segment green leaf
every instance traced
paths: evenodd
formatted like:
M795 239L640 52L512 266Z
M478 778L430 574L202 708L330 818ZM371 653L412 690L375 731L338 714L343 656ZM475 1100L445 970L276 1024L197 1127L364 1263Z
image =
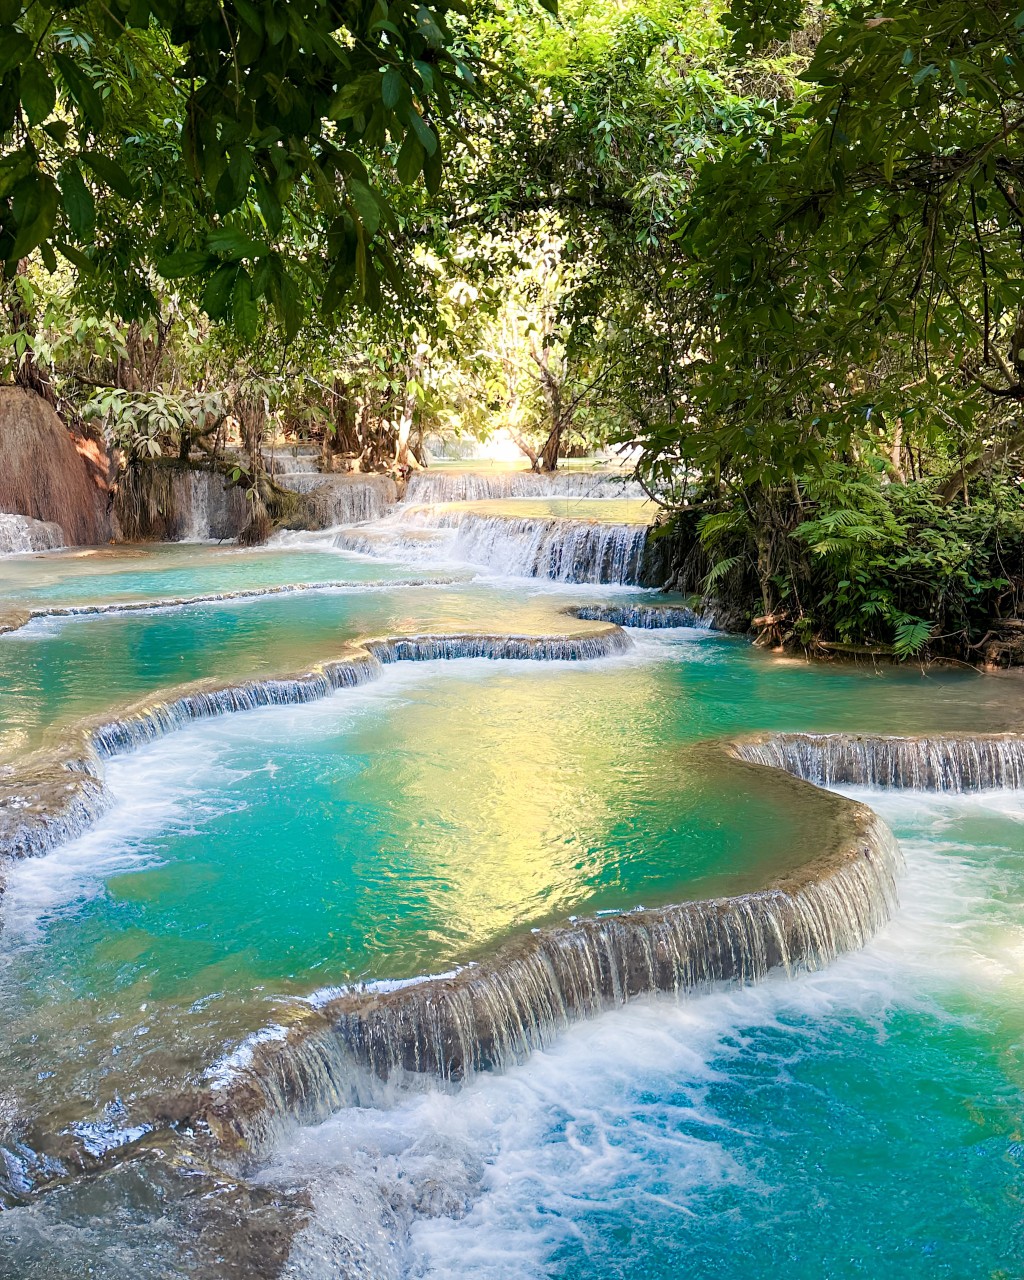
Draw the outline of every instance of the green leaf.
M244 340L251 341L255 336L258 328L259 311L249 274L242 266L237 272L232 291L232 317L235 329Z
M351 118L359 114L369 105L380 98L382 76L376 73L360 76L340 88L331 101L328 111L328 116L331 120L338 121Z
M172 279L193 276L201 273L212 265L210 255L206 253L197 251L180 251L168 255L158 260L156 266L160 275L167 279Z
M0 26L12 26L17 21L21 14L23 9L22 0L0 0Z
M347 190L366 232L368 238L372 238L378 228L381 217L380 207L369 187L355 179L350 178L347 183Z
M133 184L118 163L106 155L95 151L83 152L82 159L105 185L126 199L132 201L136 200L136 192Z
M254 240L233 228L222 228L210 233L207 238L207 244L211 251L228 255L235 259L259 257L269 252L269 246L264 242Z
M79 249L61 240L55 240L54 243L57 250L82 273L88 276L93 273L94 265L91 259Z
M44 132L54 140L58 146L62 147L66 144L67 138L70 132L70 124L66 121L58 120L49 122L43 126Z
M425 151L414 134L411 130L406 135L396 161L396 170L400 181L405 184L410 184L414 182L423 166Z
M303 308L300 290L294 279L286 271L282 270L278 290L274 300L276 309L286 341L290 342L295 336L301 326L303 315Z
M38 125L48 118L53 111L56 100L56 89L40 60L36 58L24 65L21 74L21 92L22 102L31 125Z
M4 76L13 68L26 63L33 51L33 44L30 38L22 31L8 29L0 30L0 76Z
M66 53L54 53L54 59L69 94L77 103L94 129L99 130L103 126L105 115L102 99L90 79Z
M288 25L287 13L274 6L265 6L264 11L267 37L271 45L279 45L287 33Z
M422 81L425 92L429 94L433 93L434 89L434 69L430 64L418 60L414 62L414 66Z
M433 153L426 156L423 165L425 181L428 192L432 195L437 193L441 184L443 173L443 163L441 149L437 148Z
M210 279L204 292L202 302L203 308L212 319L222 319L226 313L232 296L232 290L238 270L237 264L229 263L221 266Z
M276 236L281 230L283 219L283 212L281 204L272 186L257 169L253 174L256 193L256 199L268 230L272 236Z
M9 258L14 259L22 258L48 238L55 224L59 202L56 184L49 176L35 171L17 184L12 195L12 208L16 230Z
M261 10L247 0L235 0L235 6L239 15L256 36L264 35L264 25Z
M406 85L399 71L394 67L390 67L385 73L382 80L381 93L382 102L386 108L393 109L399 104L406 90Z
M417 10L415 18L417 30L426 42L433 47L438 48L444 44L444 36L433 15L425 6L420 6Z
M83 178L76 161L72 159L65 164L61 171L60 182L65 212L70 226L75 235L84 240L91 234L95 224L95 203L92 193Z
M437 137L417 111L413 110L410 114L410 122L420 142L428 156L432 156L438 148Z

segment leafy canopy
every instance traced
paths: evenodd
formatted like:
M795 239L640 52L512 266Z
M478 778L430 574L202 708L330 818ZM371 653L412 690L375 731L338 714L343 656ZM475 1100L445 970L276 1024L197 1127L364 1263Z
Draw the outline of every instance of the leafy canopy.
M322 272L321 304L330 309L351 288L372 302L397 269L387 243L395 218L372 167L381 163L407 185L423 177L429 192L439 188L456 94L474 89L476 74L462 57L455 28L462 22L463 0L361 0L227 0L85 0L78 4L0 0L0 262L7 277L35 249L52 271L59 252L83 275L100 272L124 315L141 314L153 306L150 267L167 279L195 277L210 316L231 318L240 334L255 336L257 299L271 301L286 332L294 333L302 316L297 276L302 261L315 260Z

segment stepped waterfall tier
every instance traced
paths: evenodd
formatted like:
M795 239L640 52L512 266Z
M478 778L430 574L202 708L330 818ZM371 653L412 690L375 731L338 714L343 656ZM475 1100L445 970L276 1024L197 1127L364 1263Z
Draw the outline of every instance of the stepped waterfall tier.
M570 497L575 498L646 498L646 493L637 483L618 473L587 471L560 471L548 474L540 474L529 471L500 471L486 472L428 470L413 473L408 482L406 501L420 504L476 501L493 499Z
M80 1274L226 1276L345 1276L617 1274L617 1241L627 1240L638 1274L669 1275L687 1265L739 1279L748 1259L776 1232L791 1258L870 1258L879 1241L907 1240L938 1203L927 1237L963 1276L1013 1262L990 1241L1015 1238L1019 905L1024 887L1019 837L1024 739L1016 684L957 672L796 663L716 633L690 600L645 587L651 512L614 477L414 473L406 491L318 473L312 453L279 456L275 474L298 489L338 491L325 531L291 530L264 550L173 544L9 557L0 617L0 987L5 1013L0 1049L0 1274L31 1280ZM818 1230L824 1204L840 1238Z
M761 741L744 743L736 749L744 759L780 768L824 786L857 785L961 793L997 788L1021 788L1024 784L1024 737L1014 735L970 736L925 736L913 738L843 735L778 734Z
M640 912L540 932L457 974L378 992L345 992L325 1001L289 1035L254 1045L243 1068L211 1102L204 1117L222 1141L241 1140L247 1150L265 1148L276 1126L289 1120L315 1121L359 1099L359 1067L380 1079L426 1073L445 1081L462 1080L475 1071L508 1068L572 1023L640 996L661 992L690 995L719 983L760 981L777 966L789 971L824 966L843 952L863 945L889 917L896 904L896 877L902 861L895 840L883 822L863 807L847 806L845 839L792 883L736 898L690 903L653 912Z

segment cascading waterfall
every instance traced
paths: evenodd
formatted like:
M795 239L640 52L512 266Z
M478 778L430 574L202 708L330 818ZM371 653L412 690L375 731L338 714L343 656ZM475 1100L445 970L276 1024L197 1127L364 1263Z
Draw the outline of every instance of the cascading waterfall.
M398 499L397 485L390 477L377 475L331 475L314 472L289 474L278 477L283 486L305 495L308 519L312 528L330 528L337 525L362 524L385 519Z
M698 615L692 608L667 605L631 605L623 606L598 604L571 607L565 611L582 620L602 621L636 629L709 628L713 626L713 617L709 614Z
M63 530L58 524L16 514L0 513L0 555L20 554L59 549L65 546L66 538Z
M194 541L225 540L236 536L248 517L247 503L243 489L226 485L224 477L219 472L195 468L174 469L170 476L171 489L167 536L171 541Z
M502 947L492 959L444 976L407 983L341 991L322 1001L291 1029L253 1039L205 1104L203 1117L220 1141L259 1154L292 1122L316 1122L340 1107L373 1099L376 1081L424 1078L456 1082L480 1070L501 1069L521 1060L572 1023L640 996L663 992L679 995L705 990L721 982L756 982L778 967L790 972L823 967L842 953L860 947L889 919L896 905L896 878L902 864L898 846L886 824L864 806L836 799L845 812L847 834L838 848L826 850L793 881L751 894L594 919L539 931Z
M959 793L998 788L1021 788L1024 784L1024 738L1016 735L927 735L907 738L848 734L773 734L735 744L733 751L738 757L751 762L778 768L823 787L853 785Z
M202 541L210 538L210 523L208 506L210 473L197 470L186 470L173 478L173 507L175 515L175 526L174 533L176 540L189 541Z
M409 479L405 496L407 503L429 504L514 498L631 498L644 499L648 496L638 483L614 472L559 471L552 473L536 473L528 471L499 471L480 473L428 469L413 473Z
M648 533L647 525L611 524L565 519L497 517L468 514L458 524L454 552L458 558L518 576L548 578L572 583L641 584L644 580L644 557Z
M319 450L299 447L272 454L266 458L266 468L271 475L287 479L297 476L320 475L318 468Z

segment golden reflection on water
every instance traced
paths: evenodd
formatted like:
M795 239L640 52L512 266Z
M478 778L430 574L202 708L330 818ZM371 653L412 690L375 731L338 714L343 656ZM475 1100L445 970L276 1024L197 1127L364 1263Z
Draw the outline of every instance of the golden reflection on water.
M366 803L379 804L382 791L390 796L381 822L382 856L396 866L396 886L437 900L438 915L451 921L452 939L471 949L496 940L515 928L565 914L589 897L598 872L609 890L618 882L607 834L630 807L628 792L636 751L632 736L608 732L608 679L596 679L592 698L574 690L571 718L551 679L566 674L543 672L527 678L502 673L481 682L479 697L452 701L440 717L428 691L411 691L400 712L374 723L357 739L357 750L375 759L355 784ZM614 682L618 700L617 724L643 721L654 682L649 674L632 667L625 678Z

